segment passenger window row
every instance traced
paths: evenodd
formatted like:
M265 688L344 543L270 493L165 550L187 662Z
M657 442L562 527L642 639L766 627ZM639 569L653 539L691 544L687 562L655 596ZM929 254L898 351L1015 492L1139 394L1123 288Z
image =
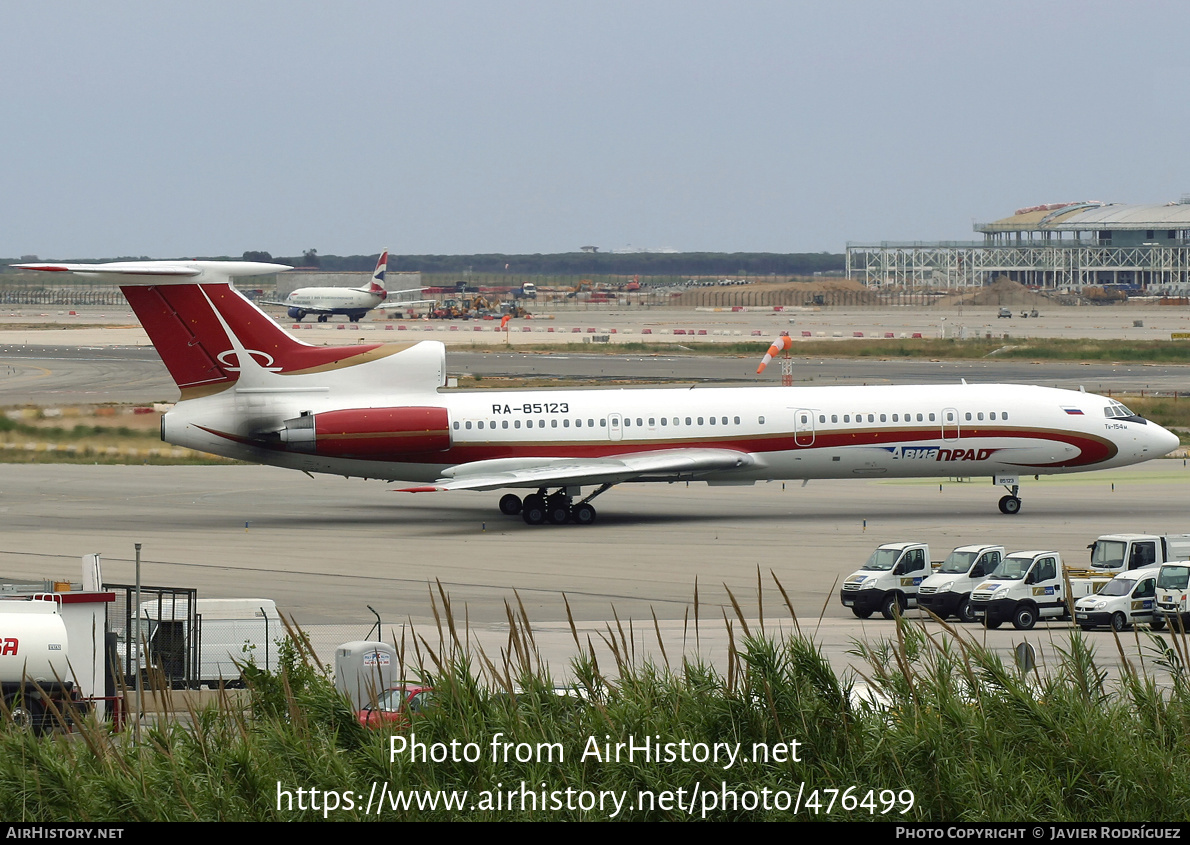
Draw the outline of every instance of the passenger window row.
M664 428L697 425L741 425L740 416L654 417L632 417L624 416L621 423L623 428L646 427L655 428L659 425ZM854 424L873 423L937 423L937 414L933 412L913 413L882 413L830 414L830 424L838 424ZM471 430L522 429L522 419L504 420L453 421L453 430ZM551 418L548 423L549 428L597 428L595 419ZM1009 417L1008 411L974 412L964 412L964 418L967 422L992 421L1007 421ZM523 427L528 429L548 427L546 419L526 419ZM957 423L954 414L947 413L945 422L952 424ZM827 415L818 413L818 424L827 424ZM608 423L606 417L598 420L598 428L606 428ZM765 416L759 416L756 421L760 425L765 425Z
M486 420L457 420L453 422L453 430L471 430L522 429L522 419L504 420L497 421ZM703 417L705 416L691 417L684 417L684 425L741 425L740 416ZM563 418L551 418L547 421L549 428L596 428L595 418L579 419ZM655 427L659 424L657 417L626 417L621 420L622 428L645 427ZM661 417L659 423L663 427L680 427L683 423L681 417ZM548 427L546 419L525 419L523 422L526 429ZM598 428L606 428L608 423L607 418L598 419ZM764 416L758 417L758 424L764 425Z
M890 413L858 413L854 415L854 422L858 424L866 422L871 423L879 422L886 423L890 421L894 423L932 423L937 422L937 414L931 413ZM829 421L833 424L840 424L840 417L843 424L849 424L853 422L851 414L832 414ZM986 412L986 419L993 421L1007 421L1009 417L1008 412L1004 411L998 412ZM985 411L978 412L965 412L964 417L966 421L985 421ZM826 424L827 418L825 414L818 414L818 420L819 424ZM951 423L955 422L953 414L947 416L946 421Z

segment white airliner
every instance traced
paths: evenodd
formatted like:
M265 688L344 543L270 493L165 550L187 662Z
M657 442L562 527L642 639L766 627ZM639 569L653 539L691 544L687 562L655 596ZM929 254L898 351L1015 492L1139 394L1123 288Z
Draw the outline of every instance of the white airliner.
M299 322L309 314L317 315L318 322L325 322L334 314L344 314L351 322L359 322L369 310L380 308L390 294L395 295L421 291L421 287L397 291L387 291L384 286L389 252L385 251L380 256L369 284L355 288L331 287L314 287L295 289L282 301L263 301L263 304L286 306L288 317ZM406 302L389 306L398 309L412 303Z
M181 400L161 418L161 436L166 442L224 456L299 470L413 483L404 491L527 489L534 491L522 498L511 492L500 498L500 510L530 523L592 523L597 517L590 501L618 483L696 481L727 486L783 479L987 476L1010 491L998 503L1005 515L1019 512L1018 476L1067 473L1129 465L1165 455L1179 445L1177 436L1133 413L1116 400L1084 392L1015 385L697 388L477 391L446 390L445 347L439 342L327 347L298 342L234 289L231 278L284 271L279 265L244 262L177 261L87 265L33 264L23 268L110 276L118 282L181 391Z

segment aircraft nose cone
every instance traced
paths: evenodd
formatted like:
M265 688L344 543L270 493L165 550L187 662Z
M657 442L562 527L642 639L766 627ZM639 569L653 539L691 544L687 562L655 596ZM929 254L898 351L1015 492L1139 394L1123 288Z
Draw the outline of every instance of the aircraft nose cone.
M1178 436L1172 432L1161 427L1157 427L1156 436L1157 443L1156 448L1158 455L1165 455L1180 447L1180 440Z

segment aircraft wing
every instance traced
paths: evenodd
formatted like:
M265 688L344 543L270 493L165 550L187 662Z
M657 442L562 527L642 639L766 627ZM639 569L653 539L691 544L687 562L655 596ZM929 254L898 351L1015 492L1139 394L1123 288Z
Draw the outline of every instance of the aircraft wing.
M573 486L599 484L615 484L627 481L648 479L667 480L691 479L709 472L743 468L755 465L755 459L746 453L724 449L679 448L596 458L513 458L473 462L452 467L431 485L402 489L398 492L426 492L463 489L490 490L511 487Z
M325 314L332 315L338 313L343 313L344 308L328 308L316 306L300 305L291 302L268 300L255 300L256 305L260 305L264 304L289 308L298 308L308 314Z
M437 302L433 299L420 299L418 300L405 300L397 302L386 301L375 307L373 310L399 310L411 305Z
M345 307L331 308L309 305L298 305L291 302L255 299L257 305L269 305L290 308L298 308L308 314L338 314L350 310L363 310L362 306L358 308L349 308ZM400 310L410 305L434 302L436 300L413 300L393 303L383 303L366 310L373 311Z

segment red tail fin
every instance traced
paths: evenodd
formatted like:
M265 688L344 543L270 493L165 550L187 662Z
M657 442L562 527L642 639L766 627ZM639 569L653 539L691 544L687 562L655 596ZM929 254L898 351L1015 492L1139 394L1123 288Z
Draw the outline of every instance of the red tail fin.
M296 340L229 284L176 284L120 287L186 399L198 393L216 392L237 381L242 371L250 367L283 374L293 374L339 362L377 348L380 344L344 347L315 347Z
M271 274L292 269L286 266L256 262L180 260L176 261L136 261L89 265L77 264L25 264L16 267L51 272L70 272L117 281L185 398L219 391L238 381L244 371L288 375L354 363L383 344L343 347L315 347L294 339L231 285L230 278Z

